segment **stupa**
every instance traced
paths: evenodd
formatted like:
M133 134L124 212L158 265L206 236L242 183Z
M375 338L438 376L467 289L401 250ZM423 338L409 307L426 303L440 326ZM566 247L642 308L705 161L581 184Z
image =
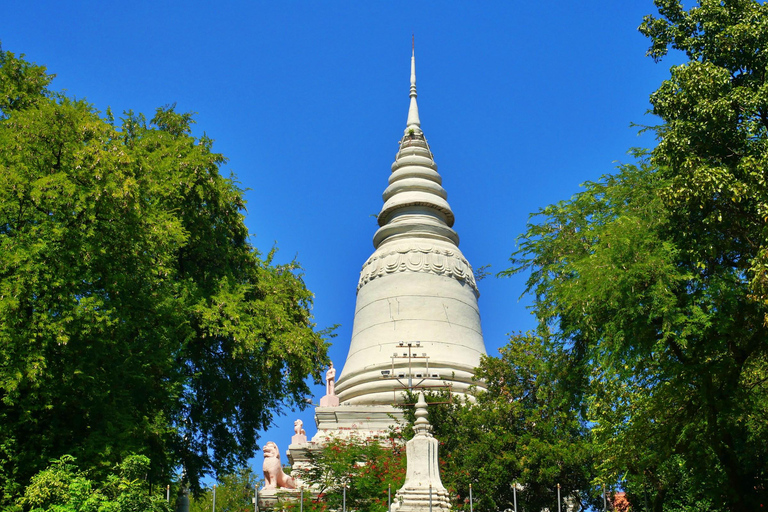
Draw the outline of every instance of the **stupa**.
M334 387L339 406L316 407L318 433L312 441L320 441L326 435L352 431L384 432L402 412L392 405L400 400L406 383L448 387L456 395L466 395L471 385L480 385L473 378L473 372L485 351L477 299L479 294L472 268L459 249L459 236L453 228L454 217L431 151L421 126L417 102L414 50L411 57L410 103L406 125L383 197L384 203L378 217L379 227L373 237L374 252L363 265L357 287L357 299L350 348L342 371Z

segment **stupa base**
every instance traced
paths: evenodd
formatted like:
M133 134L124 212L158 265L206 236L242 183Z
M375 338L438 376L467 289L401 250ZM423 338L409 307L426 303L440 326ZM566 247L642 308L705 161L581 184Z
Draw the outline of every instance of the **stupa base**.
M358 439L362 440L375 437L386 437L392 432L400 428L400 424L404 421L403 410L389 405L342 405L335 407L315 407L315 418L318 431L312 439L312 443L322 445L333 439Z
M403 488L398 491L396 499L393 504L390 512L448 512L451 508L448 492L445 488L434 489L422 488Z

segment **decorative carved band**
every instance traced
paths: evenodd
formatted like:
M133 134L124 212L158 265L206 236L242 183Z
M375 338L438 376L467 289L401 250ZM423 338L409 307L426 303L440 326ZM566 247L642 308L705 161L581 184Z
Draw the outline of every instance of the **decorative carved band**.
M385 253L376 253L367 260L362 269L357 289L358 291L366 284L374 279L389 274L403 272L422 272L451 277L472 287L475 293L479 295L472 268L466 259L457 251L432 247L431 246L421 247L414 245L400 247Z

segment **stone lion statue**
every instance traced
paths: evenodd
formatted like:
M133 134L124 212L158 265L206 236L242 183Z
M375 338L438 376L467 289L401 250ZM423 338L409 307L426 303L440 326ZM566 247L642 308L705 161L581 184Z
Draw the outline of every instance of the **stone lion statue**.
M294 479L284 473L281 462L279 449L274 442L269 440L263 448L264 459L263 468L265 483L263 490L267 490L280 488L295 489L296 485Z

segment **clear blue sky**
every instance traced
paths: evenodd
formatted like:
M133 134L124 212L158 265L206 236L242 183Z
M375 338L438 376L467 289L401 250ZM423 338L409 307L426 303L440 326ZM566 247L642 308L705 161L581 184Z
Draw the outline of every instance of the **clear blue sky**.
M247 225L263 253L277 244L280 262L298 258L305 270L305 282L315 295L314 318L320 328L340 324L330 355L338 368L343 366L351 333L359 269L371 252L376 215L407 116L411 35L415 32L420 115L453 209L463 252L475 268L489 263L493 273L503 270L530 213L575 194L582 183L613 171L616 161L629 161L628 148L655 144L651 136L640 137L630 123L653 124L647 97L666 78L671 61L656 64L644 55L649 43L636 30L644 15L653 12L652 1L528 2L425 2L257 1L223 2L140 0L129 2L30 0L6 3L0 23L0 39L5 50L23 54L58 75L51 87L88 100L103 112L109 105L116 114L128 109L152 115L156 107L175 102L179 111L197 111L196 133L215 138L214 149L230 159L226 167L248 191ZM524 279L487 278L480 282L480 303L486 346L492 356L506 343L507 333L534 328L523 298ZM276 440L284 456L296 417L302 417L309 435L315 434L312 410L291 412L259 441ZM324 392L318 385L315 402ZM261 456L253 464L260 472Z

